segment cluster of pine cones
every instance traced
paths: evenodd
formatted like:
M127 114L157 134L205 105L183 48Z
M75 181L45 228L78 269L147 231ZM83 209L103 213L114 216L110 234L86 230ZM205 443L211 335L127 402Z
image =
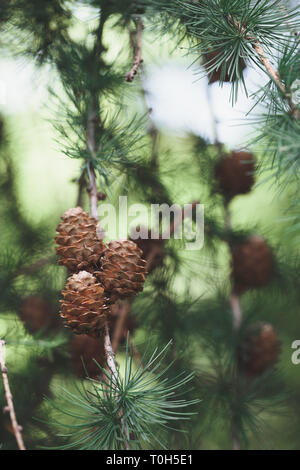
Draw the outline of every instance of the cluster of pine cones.
M274 271L274 259L272 251L267 242L261 236L253 235L231 244L232 263L231 269L234 294L240 295L251 289L256 289L266 286L270 281ZM245 336L241 341L237 351L239 368L249 377L260 375L277 362L280 354L280 343L275 330L271 324L260 322L250 326L245 332ZM233 152L229 155L223 156L218 162L215 168L215 174L217 185L217 191L223 195L226 205L236 196L249 193L255 183L255 157L249 152Z
M62 221L57 228L58 235L55 240L57 245L56 250L59 259L59 263L67 268L70 274L63 295L60 314L66 324L77 334L84 334L96 338L100 336L106 322L110 317L112 305L118 300L132 297L142 290L146 273L146 263L142 256L142 252L134 242L129 240L112 241L106 245L97 234L97 220L89 216L80 206L68 210L62 217Z

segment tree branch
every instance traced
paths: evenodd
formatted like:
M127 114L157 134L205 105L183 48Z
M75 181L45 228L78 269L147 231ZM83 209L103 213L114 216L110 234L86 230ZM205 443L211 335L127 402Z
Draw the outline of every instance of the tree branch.
M6 400L7 404L7 408L9 412L12 426L19 450L26 450L23 439L22 434L22 427L18 424L14 407L13 401L13 397L10 389L7 372L7 369L5 361L5 355L4 351L5 347L5 341L0 339L0 363L3 382Z

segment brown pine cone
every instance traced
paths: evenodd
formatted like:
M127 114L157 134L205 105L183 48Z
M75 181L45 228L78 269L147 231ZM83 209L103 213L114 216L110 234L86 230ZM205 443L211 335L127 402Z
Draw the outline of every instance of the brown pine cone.
M94 338L83 334L74 336L71 342L71 356L72 366L75 374L80 378L86 378L87 376L94 379L101 375L101 369L97 365L94 360L95 359L100 366L104 368L106 364L106 361L103 341Z
M71 273L78 272L82 270L92 271L100 267L99 261L106 248L102 240L97 237L97 220L91 217L79 207L67 210L62 217L62 221L57 228L58 235L55 240L57 244L56 251L59 258L59 264L66 266Z
M224 156L218 163L216 167L215 174L218 185L218 189L225 197L228 200L239 194L245 194L250 192L255 181L254 175L255 169L255 158L251 153L245 152L232 152L230 156Z
M204 67L208 69L209 68L213 65L219 60L220 50L219 50L204 55ZM217 81L221 81L222 67L221 65L220 67L216 69L212 72L210 72L208 76L209 84L212 84ZM231 82L229 70L229 66L226 66L226 71L225 76L223 81L226 82ZM244 60L241 58L239 60L239 65L240 71L242 71L246 68L246 64ZM234 81L237 78L236 73L234 73L233 78Z
M27 329L30 333L35 333L41 330L47 331L57 326L57 317L55 312L50 302L45 299L39 295L34 294L27 297L22 300L19 309L18 313L22 321Z
M93 275L85 271L81 271L77 274L74 274L68 279L66 287L62 293L64 298L61 302L61 309L60 314L66 325L72 329L75 334L87 334L94 337L99 337L103 330L106 319L109 312L108 301L105 295L103 286L99 283Z
M244 340L238 349L238 360L241 370L245 372L246 375L253 377L261 374L274 365L278 361L281 348L280 342L276 332L271 324L261 322L251 326L248 331Z
M235 293L241 293L249 289L253 289L263 287L270 281L274 265L273 255L271 249L263 238L256 236L251 236L243 242L233 247L232 254L232 273Z
M146 263L142 258L142 252L134 242L129 240L123 240L119 241L111 241L108 246L101 261L102 263L102 271L94 273L103 285L107 294L110 297L112 304L118 300L135 296L138 292L142 291L146 272L145 267Z
M139 238L134 240L132 239L140 249L142 251L142 255L143 259L147 262L147 270L149 274L158 267L162 266L165 254L164 246L165 244L165 240L161 238L155 239L151 239L151 228L148 232L148 238L146 239ZM141 227L136 227L139 229Z

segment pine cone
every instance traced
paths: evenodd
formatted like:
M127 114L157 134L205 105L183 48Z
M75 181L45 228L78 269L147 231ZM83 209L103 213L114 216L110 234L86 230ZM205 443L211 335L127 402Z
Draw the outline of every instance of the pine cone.
M101 375L101 369L97 365L94 360L95 359L100 366L104 368L106 363L105 353L104 348L104 343L98 339L83 334L74 336L71 342L71 354L72 366L75 374L80 378L86 378L87 376L94 379Z
M62 294L64 298L61 302L61 310L60 315L68 326L77 334L87 334L94 337L99 337L104 326L109 310L107 305L108 301L104 294L104 288L97 281L93 275L85 271L81 271L77 274L74 274L68 279L66 287Z
M204 64L203 64L206 69L210 68L218 59L219 61L220 50L218 50L204 55ZM210 72L208 76L209 84L213 84L214 82L219 81L221 80L222 68L222 66L221 66L212 72ZM228 66L226 66L226 71L225 76L223 81L226 82L231 82ZM242 72L246 67L246 62L241 58L239 60L239 67ZM233 79L234 80L237 78L235 73L234 72Z
M105 290L110 297L112 303L119 299L129 298L135 295L143 289L143 285L145 281L145 267L146 263L142 258L142 252L134 242L129 240L124 240L122 241L111 241L102 259L102 271L95 274L104 286Z
M253 154L246 152L232 152L230 156L223 157L216 167L216 171L215 172L219 191L229 200L235 196L241 194L249 193L255 181L254 175L255 169L255 160Z
M133 240L140 249L142 251L142 255L143 259L147 262L147 270L149 274L158 267L162 266L165 254L164 249L165 240L161 238L155 239L151 239L151 228L148 232L148 238L144 239L140 238ZM138 226L137 229L141 229Z
M20 318L29 332L31 333L35 333L40 330L48 330L57 327L57 318L54 310L51 304L45 299L39 295L30 295L22 300L19 309L19 314Z
M56 248L56 252L59 258L59 264L66 266L68 270L72 273L82 270L92 271L100 267L99 261L106 248L104 243L97 236L97 220L93 218L89 217L87 213L83 211L81 207L77 207L68 210L62 217L62 221L57 228L58 235L55 240L58 245Z
M232 252L232 273L234 284L234 292L239 294L249 289L252 289L264 287L270 280L272 274L274 263L272 251L264 239L257 236L250 237L242 243L235 246Z
M238 360L240 368L249 376L256 376L264 372L278 361L280 353L281 347L277 334L272 325L267 323L261 323L261 322L251 326L248 331L244 340L238 349Z

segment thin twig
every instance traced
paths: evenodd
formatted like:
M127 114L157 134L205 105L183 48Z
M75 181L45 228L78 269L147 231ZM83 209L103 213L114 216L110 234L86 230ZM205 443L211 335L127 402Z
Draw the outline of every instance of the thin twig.
M92 98L88 113L88 119L86 137L87 148L91 155L91 160L89 166L90 185L89 190L90 206L91 216L98 220L99 220L98 211L98 193L95 169L93 161L96 157L97 150L96 139L96 135L100 122L99 97L96 93ZM107 365L112 374L112 385L117 392L119 376L115 360L115 355L112 348L108 323L106 320L104 328L104 347ZM104 49L102 42L102 38L105 19L105 15L101 11L99 26L97 32L97 38L94 49L95 60L101 62L101 53ZM121 409L119 415L121 427L124 439L124 446L126 450L130 450L129 439L129 435L123 417L123 412Z
M233 293L232 293L229 300L232 312L233 318L233 326L236 331L240 328L242 321L242 314L239 296L237 294Z
M112 347L114 352L116 353L118 349L119 343L120 343L126 322L131 310L131 302L127 300L128 301L123 301L118 307L117 319L112 341Z
M236 293L232 292L229 298L229 304L231 308L232 314L233 329L237 331L240 327L242 322L242 313L239 296ZM216 119L209 91L208 92L208 101L213 122L213 127L215 142L214 142L218 151L219 157L220 159L222 156L222 144L219 139L218 134L218 123ZM232 231L231 217L229 207L227 202L225 202L224 209L225 210L224 217L225 227L228 234ZM240 450L240 444L235 422L233 417L232 428L232 445L233 450ZM230 250L232 249L230 241L228 242Z
M241 308L239 295L233 292L232 292L230 296L229 301L231 307L233 319L233 326L236 331L240 328L242 321L242 312ZM228 233L230 232L232 228L231 223L231 218L229 209L228 204L225 204L225 223L226 229ZM231 243L229 241L229 246L231 250L232 248Z
M143 23L141 18L140 18L137 23L137 32L136 49L136 53L134 63L132 69L126 74L125 78L127 82L132 82L139 68L143 61L142 56L142 39Z
M242 313L239 296L236 293L232 292L229 298L229 302L231 309L232 313L233 325L233 330L238 331L242 323L243 318ZM233 419L232 428L233 450L240 450L240 443L238 434L234 418ZM227 230L230 231L231 229L231 219L228 204L225 204L225 222ZM231 245L229 242L229 246L231 249Z
M104 347L106 358L107 365L112 374L112 383L115 389L117 389L118 379L118 372L117 367L115 361L115 355L111 343L110 335L109 330L108 323L106 320L104 330ZM94 167L90 163L90 168L91 178L89 195L90 197L90 203L91 215L98 221L98 193L97 189L95 172ZM124 434L124 445L126 450L130 450L129 440L129 436L123 418L123 414L122 409L119 414L122 430ZM93 134L93 132L90 133Z
M7 372L7 369L5 361L5 341L0 339L0 363L2 376L4 387L5 394L7 405L9 412L12 426L13 430L19 450L26 450L23 439L22 434L22 427L18 424L14 407L13 401L13 397L10 389Z
M85 172L83 172L80 177L78 181L78 187L77 204L75 205L82 207L83 205L83 198L84 190L86 186L86 183Z

